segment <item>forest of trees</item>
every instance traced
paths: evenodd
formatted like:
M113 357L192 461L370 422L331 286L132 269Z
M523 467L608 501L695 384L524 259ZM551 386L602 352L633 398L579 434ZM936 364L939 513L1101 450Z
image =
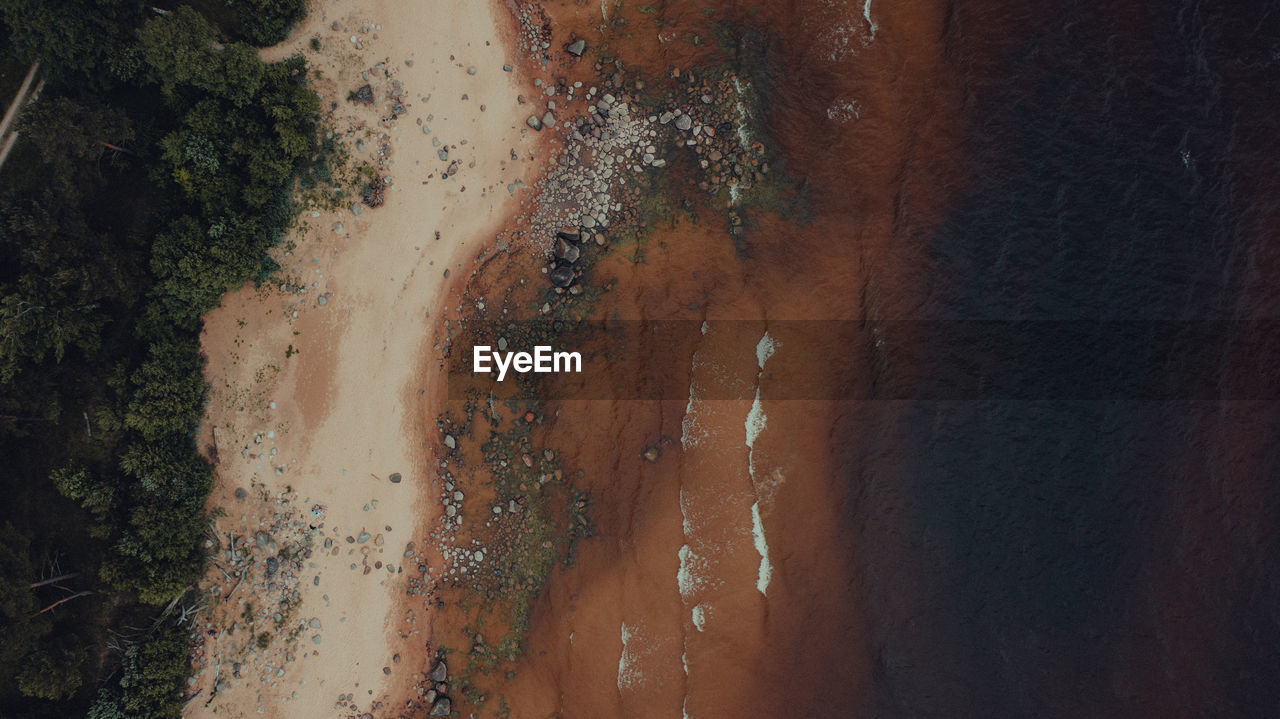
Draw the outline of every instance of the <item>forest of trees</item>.
M164 609L191 590L203 574L212 468L197 450L197 430L206 396L198 338L202 315L217 305L222 294L273 270L266 250L279 239L293 216L291 199L301 178L323 170L323 153L316 140L319 109L300 59L270 65L261 62L255 46L277 42L302 14L305 0L211 0L189 3L134 0L0 0L0 42L7 68L40 62L43 92L17 119L18 141L0 173L0 553L0 717L179 717L189 666L190 628Z

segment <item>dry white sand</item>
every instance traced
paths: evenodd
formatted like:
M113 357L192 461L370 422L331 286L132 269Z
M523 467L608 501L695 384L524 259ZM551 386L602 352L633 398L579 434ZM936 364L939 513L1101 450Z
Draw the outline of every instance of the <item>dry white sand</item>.
M322 629L301 635L288 662L284 637L276 637L270 649L236 660L247 633L227 634L241 601L255 598L243 588L226 603L231 610L212 629L196 671L200 694L188 705L187 717L318 717L343 715L334 705L340 694L351 693L362 711L387 694L399 699L421 664L390 661L394 652L421 652L428 636L401 637L398 604L409 575L348 568L362 557L340 539L338 556L319 550L322 537L367 532L386 536L379 559L399 567L406 542L423 540L418 531L430 509L434 398L441 390L431 331L445 299L443 271L470 272L472 259L516 208L507 183L532 180L533 163L526 161L539 136L525 128L516 73L503 72L503 64L519 65L502 38L510 20L496 3L431 0L341 0L314 4L306 22L286 45L266 52L271 59L302 51L323 76L315 83L325 103L339 102L337 134L360 122L374 132L354 159L375 157L378 131L391 135L393 183L382 208L304 215L291 255L279 257L304 294L246 288L225 298L222 307L207 316L203 341L213 393L204 437L216 430L220 462L211 505L228 508L220 530L252 533L258 524L252 501L238 502L233 492L257 483L273 494L292 486L300 508L321 503L327 515L312 556L299 576L302 602L290 616L290 625L316 618ZM380 125L387 104L381 94L373 107L358 107L344 98L364 82L360 73L383 61L395 69L408 110L389 131ZM440 180L441 163L431 138L440 138L460 169L457 179ZM276 455L246 459L241 452L259 432L265 439L251 450ZM233 679L219 660L244 662L241 679ZM265 678L255 668L267 662L285 671ZM212 701L215 675L227 683ZM317 34L325 43L317 53L308 44ZM388 483L392 472L403 473L403 483Z

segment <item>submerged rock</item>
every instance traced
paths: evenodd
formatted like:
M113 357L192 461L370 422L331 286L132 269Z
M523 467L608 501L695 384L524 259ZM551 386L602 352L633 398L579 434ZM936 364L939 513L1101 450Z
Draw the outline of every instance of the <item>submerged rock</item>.
M549 273L549 279L554 286L562 288L566 288L573 284L574 276L573 270L566 266L562 266L556 268Z

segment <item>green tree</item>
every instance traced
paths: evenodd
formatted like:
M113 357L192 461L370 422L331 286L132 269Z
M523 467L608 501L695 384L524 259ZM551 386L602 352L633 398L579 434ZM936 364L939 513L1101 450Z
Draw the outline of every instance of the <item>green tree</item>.
M151 345L148 358L131 377L133 391L124 416L124 423L127 428L138 431L147 441L156 441L171 433L188 438L200 422L206 385L202 375L202 361L195 340L159 342Z
M48 169L43 176L65 185L67 193L75 193L77 184L83 184L85 179L78 170L82 167L91 167L90 162L101 156L107 143L121 147L126 146L134 140L134 131L126 113L116 108L93 102L78 102L65 97L45 98L33 104L22 113L18 124L23 140L33 146Z
M51 479L58 491L64 496L79 503L94 519L94 525L89 529L91 536L102 538L109 536L113 525L114 515L119 503L117 488L110 483L99 478L81 464L72 462L51 472Z
M82 685L85 665L90 655L85 647L74 645L76 637L64 637L52 646L42 648L28 656L18 677L18 686L21 692L27 696L54 701L68 698Z
M97 303L73 296L74 290L65 273L51 277L26 275L14 286L0 288L0 382L11 382L22 366L41 362L51 354L55 362L61 362L67 349L74 346L87 353L93 352L100 345L100 331L106 320Z
M18 531L9 521L0 526L0 676L17 676L24 659L37 648L42 638L50 632L52 624L47 615L37 614L39 608L37 599L30 585L35 575L29 556L30 538Z
M29 62L40 61L45 71L56 79L86 78L93 85L108 85L118 77L107 69L119 67L118 59L122 49L128 48L132 32L142 24L146 6L145 0L0 0L0 18L9 30L14 54Z
M189 672L189 648L186 636L180 627L171 622L165 622L144 643L130 647L125 653L120 684L121 694L119 704L127 716L144 717L151 719L166 719L179 717L182 709L182 687Z
M273 44L285 39L288 30L303 17L305 9L305 0L241 0L237 4L243 34L252 42L259 45Z

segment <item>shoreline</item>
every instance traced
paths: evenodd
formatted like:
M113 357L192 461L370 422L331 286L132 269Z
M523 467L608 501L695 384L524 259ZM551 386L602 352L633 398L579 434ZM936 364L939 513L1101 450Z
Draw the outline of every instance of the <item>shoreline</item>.
M212 391L203 436L213 441L217 479L209 506L226 508L220 522L219 566L209 573L206 588L225 598L205 622L187 716L317 716L333 710L376 711L427 672L429 658L414 655L429 642L409 605L409 564L423 547L419 529L432 520L426 503L433 451L421 443L440 395L439 382L416 359L433 354L434 330L454 284L514 209L519 197L506 185L533 181L543 140L526 129L517 102L522 77L501 67L520 64L507 52L511 37L495 1L453 13L447 24L443 2L407 8L387 2L341 2L314 8L292 38L263 55L305 49L314 86L332 115L327 127L375 177L390 177L382 208L360 207L356 196L335 210L307 207L279 256L281 286L233 293L208 317L202 339ZM352 103L345 96L368 82L374 96L371 108Z

